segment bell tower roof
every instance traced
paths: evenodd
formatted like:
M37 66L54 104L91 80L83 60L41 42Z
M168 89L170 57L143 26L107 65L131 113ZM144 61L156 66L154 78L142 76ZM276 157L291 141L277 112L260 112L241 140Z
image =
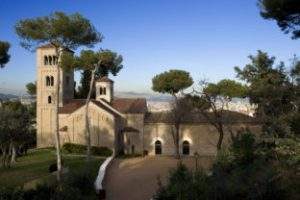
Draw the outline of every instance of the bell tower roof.
M106 76L105 76L103 77L102 77L96 80L96 82L106 82L113 83L114 81L110 79Z

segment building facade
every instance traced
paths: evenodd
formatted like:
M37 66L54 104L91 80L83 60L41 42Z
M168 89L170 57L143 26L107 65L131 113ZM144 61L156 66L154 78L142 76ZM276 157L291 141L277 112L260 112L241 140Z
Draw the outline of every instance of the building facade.
M100 79L96 80L95 86L96 94L96 98L91 100L88 106L88 113L91 136L91 144L94 146L104 146L114 150L115 153L122 152L129 154L138 154L147 153L150 155L173 155L175 151L172 133L174 127L166 112L156 113L148 112L146 98L118 98L114 96L114 82L107 77L103 77ZM57 67L58 62L54 46L47 45L37 48L37 147L44 147L53 146L57 120L59 124L60 143L69 143L86 144L85 117L86 112L85 103L85 99L74 99L74 71L65 72ZM200 116L192 115L186 118L180 128L180 153L186 155L192 155L196 152L201 155L214 155L216 152L216 143L218 136L218 131ZM237 130L243 127L247 127L254 130L254 132L259 132L260 128L253 118L239 113L228 112L228 116L231 120L231 130ZM225 136L224 140L225 146L229 138L229 132L225 130ZM59 101L56 103L57 95L59 93ZM60 84L57 88L58 79Z

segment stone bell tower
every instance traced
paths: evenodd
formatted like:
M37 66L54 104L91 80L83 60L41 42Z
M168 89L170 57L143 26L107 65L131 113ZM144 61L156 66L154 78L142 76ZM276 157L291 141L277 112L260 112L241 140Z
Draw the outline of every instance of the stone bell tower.
M114 82L106 76L103 77L97 80L96 81L95 85L96 89L96 100L98 100L103 99L109 103L110 103L114 100L113 99L114 94L113 87Z
M73 98L74 94L74 72L72 71L65 72L61 69L58 68L58 58L56 55L56 51L54 46L50 44L39 47L36 52L37 54L36 60L37 64L37 126L37 147L43 147L50 146L54 145L54 132L56 125L56 109L57 103L61 108L64 104L64 103ZM57 91L58 70L60 70L60 91ZM59 103L56 99L59 93ZM74 53L72 52L68 50L69 53Z

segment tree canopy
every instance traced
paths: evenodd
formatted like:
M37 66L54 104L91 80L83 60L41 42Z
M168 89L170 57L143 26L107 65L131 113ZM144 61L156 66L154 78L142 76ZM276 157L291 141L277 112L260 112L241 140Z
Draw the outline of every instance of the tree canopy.
M152 89L157 92L170 94L174 96L175 95L180 91L181 91L189 87L193 84L193 80L189 73L183 70L171 70L164 72L155 76L152 80Z
M85 46L90 47L102 40L102 36L88 20L78 13L68 15L62 12L55 12L48 16L39 17L30 19L21 20L15 25L15 29L17 34L21 40L20 45L27 49L34 50L38 45L49 42L58 47L66 47L71 49L75 49L80 46Z
M4 68L5 64L7 64L9 62L10 56L8 52L10 47L10 44L9 43L4 41L0 41L0 68Z
M250 99L250 102L257 105L256 114L262 119L265 126L265 131L277 135L285 135L288 131L286 126L284 125L286 122L285 118L292 112L296 110L293 102L295 101L295 94L293 85L290 80L289 75L286 70L283 62L280 62L276 67L275 62L275 57L270 57L266 52L258 51L257 55L253 56L249 56L251 62L242 69L235 67L237 73L237 77L247 82L249 86L248 88L249 90L248 94Z
M259 0L258 4L260 8L260 13L262 17L266 19L274 20L276 21L278 25L284 33L291 33L293 39L298 39L300 36L300 1L298 0Z
M123 60L122 56L110 50L104 50L95 51L89 50L82 50L78 56L74 56L70 54L63 54L62 57L61 64L63 68L74 68L78 70L82 70L80 84L78 94L78 98L85 98L87 95L89 90L91 77L91 72L97 66L97 70L95 73L95 78L99 78L111 74L115 76L119 73L123 66L122 64Z
M36 95L36 83L31 82L27 84L26 85L27 93L30 95Z
M247 91L247 87L240 83L233 80L228 79L224 79L216 83L209 83L203 90L203 92L212 97L217 97L217 96L231 99L235 97L237 98L239 97L241 98L246 96Z

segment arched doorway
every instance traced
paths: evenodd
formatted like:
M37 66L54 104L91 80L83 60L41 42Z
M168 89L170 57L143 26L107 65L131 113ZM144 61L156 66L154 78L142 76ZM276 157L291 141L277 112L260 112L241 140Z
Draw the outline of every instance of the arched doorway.
M160 141L158 139L155 143L155 154L158 155L162 154L162 145Z
M185 155L189 155L190 153L190 145L188 141L184 141L182 145L182 154Z

